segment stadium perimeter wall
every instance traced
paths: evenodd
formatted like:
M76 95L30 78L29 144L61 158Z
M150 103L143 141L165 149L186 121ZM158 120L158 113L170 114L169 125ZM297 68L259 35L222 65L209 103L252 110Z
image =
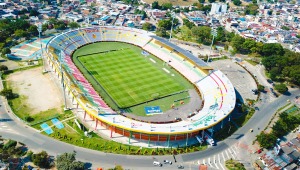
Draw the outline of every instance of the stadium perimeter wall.
M50 43L47 44L47 60L49 64L53 70L57 75L60 80L63 73L64 77L64 86L65 84L67 94L72 98L72 102L76 103L76 108L81 107L84 111L84 119L87 116L96 121L96 129L99 124L107 129L111 130L111 138L114 132L131 138L154 141L161 141L180 140L187 139L199 134L199 131L204 130L213 126L220 122L230 114L233 108L230 109L222 119L214 121L201 128L195 128L197 129L189 128L184 128L187 130L181 130L183 129L176 130L174 125L177 122L175 122L166 126L174 126L175 130L171 130L168 132L156 130L145 130L137 128L132 127L127 127L121 124L117 124L113 121L110 121L100 116L98 110L93 107L86 98L78 93L79 89L76 86L76 82L72 79L72 75L65 70L60 68L60 61L63 59L57 55L61 49L56 49L52 47ZM112 115L121 116L116 113L109 113ZM106 31L109 31L110 27L106 27ZM167 50L173 50L170 46ZM146 44L152 40L150 39ZM164 44L165 47L169 45ZM76 49L81 47L79 45ZM86 43L91 43L90 41ZM139 46L142 48L144 46ZM153 54L150 50L149 52ZM131 120L126 120L131 122ZM85 28L80 29L84 30ZM146 35L148 34L142 33ZM85 39L84 37L81 38ZM235 103L235 97L234 100ZM152 125L149 126L152 127ZM186 126L189 127L189 125Z

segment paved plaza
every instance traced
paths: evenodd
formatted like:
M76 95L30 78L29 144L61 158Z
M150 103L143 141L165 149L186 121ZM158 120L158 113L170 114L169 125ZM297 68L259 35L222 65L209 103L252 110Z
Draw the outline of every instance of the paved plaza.
M251 99L256 100L258 95L254 95L252 91L250 90L254 89L258 89L254 79L253 78L245 69L233 61L229 59L225 59L227 60L221 60L210 62L209 65L213 67L215 69L221 70L229 79L231 81L237 92L237 97L241 97L244 101L247 99Z

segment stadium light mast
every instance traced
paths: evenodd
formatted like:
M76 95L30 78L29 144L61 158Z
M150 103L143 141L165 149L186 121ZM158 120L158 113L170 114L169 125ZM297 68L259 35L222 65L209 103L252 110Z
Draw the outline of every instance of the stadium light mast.
M63 51L61 49L59 56L60 71L61 75L61 80L63 93L64 101L64 106L65 104L64 109L64 110L68 110L67 106L66 95L65 91L64 78L62 67L62 55Z
M212 37L213 35L212 42L210 48L210 53L207 60L207 64L209 62L211 53L212 53L212 48L214 41L215 36L217 36L217 30L214 28L213 27L211 31Z
M171 31L169 39L169 41L171 41L172 35L173 25L175 16L175 12L172 11L171 14L172 18Z
M43 73L48 72L46 70L45 61L43 53L42 41L41 38L42 29L42 25L40 22L38 25L37 31L38 29L39 35L40 45L41 53L41 57L43 65Z

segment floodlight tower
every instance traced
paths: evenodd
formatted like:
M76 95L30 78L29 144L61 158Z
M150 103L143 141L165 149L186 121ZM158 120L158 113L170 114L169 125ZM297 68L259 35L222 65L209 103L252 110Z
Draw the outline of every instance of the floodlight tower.
M207 64L209 62L210 56L212 52L212 48L214 41L215 36L217 36L217 30L214 28L212 28L211 33L212 37L213 35L212 42L210 48L210 53L207 60Z
M64 76L62 66L62 55L63 51L61 50L59 54L59 59L58 59L60 66L61 80L63 93L64 101L64 106L65 104L64 109L64 110L68 110L67 106L66 95L65 91Z
M175 16L175 12L173 11L171 12L172 22L171 27L171 31L169 39L169 41L171 41L172 35L173 25Z
M43 73L48 72L46 70L45 61L43 53L42 41L41 38L42 28L42 24L40 23L39 22L38 27L37 29L39 33L40 45L41 53L41 57L43 65Z

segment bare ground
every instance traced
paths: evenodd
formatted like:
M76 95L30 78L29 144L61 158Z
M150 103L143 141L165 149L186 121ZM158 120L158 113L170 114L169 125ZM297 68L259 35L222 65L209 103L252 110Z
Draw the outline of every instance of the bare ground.
M19 71L10 75L7 80L10 82L13 89L16 89L16 91L19 95L23 95L27 97L26 103L28 107L33 109L31 113L34 114L51 109L56 108L60 110L63 103L63 99L60 90L52 80L51 75L42 73L42 66L37 68L31 69L23 71Z

